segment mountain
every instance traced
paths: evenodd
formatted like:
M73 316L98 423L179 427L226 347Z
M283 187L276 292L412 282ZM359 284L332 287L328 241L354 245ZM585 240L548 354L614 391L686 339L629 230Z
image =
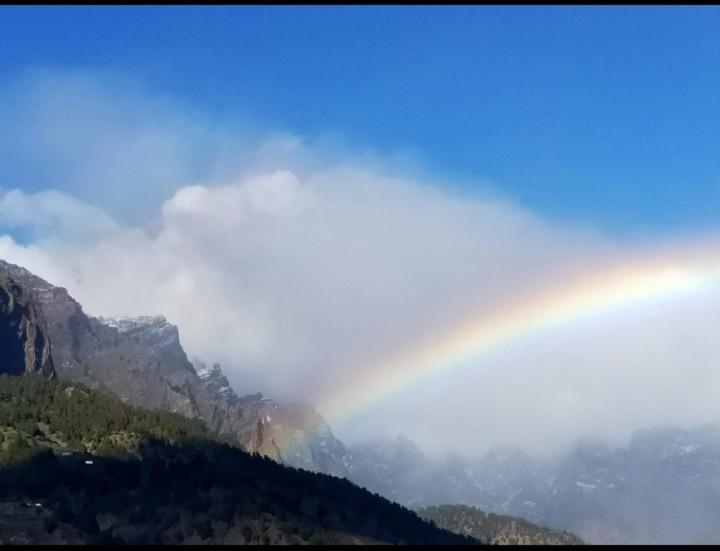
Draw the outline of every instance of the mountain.
M524 517L540 523L569 530L591 543L662 543L679 544L720 542L717 520L720 508L720 427L706 426L693 429L670 428L644 429L634 433L627 448L612 447L590 442L581 442L561 457L544 463L535 476L520 478L508 472L506 490L508 497L518 494L504 509L504 513ZM532 507L527 509L527 501L532 499Z
M707 425L695 428L661 428L640 430L633 435L627 448L607 446L589 441L580 442L568 452L553 459L541 461L516 448L492 450L479 459L471 460L454 455L442 461L430 460L408 441L401 439L394 445L387 440L358 448L363 452L356 457L359 466L351 468L351 479L365 487L414 508L452 503L476 507L489 513L516 517L557 530L567 530L589 543L670 544L719 543L720 534L716 519L720 516L720 427ZM411 454L400 451L414 449Z
M308 404L281 404L257 394L237 396L217 364L209 369L200 363L198 372L188 358L180 342L178 329L161 316L145 316L118 319L88 316L64 288L54 286L23 268L0 260L2 328L0 353L11 355L0 367L6 373L9 365L20 366L15 357L25 353L24 371L36 371L112 393L128 404L174 412L193 419L201 419L214 431L247 451L256 451L289 465L341 476L348 475L347 451L318 413Z
M572 534L564 531L559 531L536 525L522 519L491 513L487 514L476 508L462 505L442 505L422 508L418 510L419 517L432 522L437 526L458 534L470 536L484 543L506 545L530 544L537 545L580 545L584 542Z
M178 329L161 316L113 319L87 316L65 289L56 287L20 267L0 261L0 372L9 374L36 373L111 393L129 405L172 412L203 423L214 437L249 452L256 452L287 465L347 478L363 487L412 508L452 503L473 506L490 513L520 517L537 524L567 530L592 543L720 543L716 522L720 507L720 428L708 426L691 430L666 428L636 432L627 448L614 448L583 441L569 452L548 462L532 458L520 449L496 449L472 460L455 454L441 461L430 459L407 438L385 439L361 446L345 447L312 405L280 403L259 394L236 395L219 365L189 360L181 344Z
M588 541L644 543L716 543L720 541L717 520L720 510L720 427L709 425L692 429L670 428L644 429L633 434L628 448L612 448L596 445L579 446L560 462L558 478L551 489L555 494L548 521L577 527L578 533L587 535Z
M455 453L440 461L430 459L410 440L401 436L394 439L383 439L350 448L352 458L350 479L374 492L384 495L409 507L417 507L452 503L473 505L497 513L511 512L537 522L534 509L539 496L544 494L544 481L548 471L543 464L532 459L520 449L501 449L493 450L477 461L470 461Z
M220 441L201 422L167 412L131 407L111 395L79 385L30 374L23 377L0 375L0 542L5 543L88 543L169 544L195 543L224 544L261 543L265 544L326 543L458 544L475 542L470 538L448 532L420 519L415 513L339 478L286 467L257 454L252 455Z

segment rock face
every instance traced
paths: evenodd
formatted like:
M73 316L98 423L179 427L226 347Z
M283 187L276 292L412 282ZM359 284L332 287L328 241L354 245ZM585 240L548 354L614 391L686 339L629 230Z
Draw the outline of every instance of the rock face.
M0 373L16 375L27 373L37 373L51 377L55 377L50 344L46 330L46 324L31 297L7 274L0 274Z
M174 412L188 417L202 419L209 428L247 451L261 453L292 466L343 476L347 475L347 452L318 413L310 405L277 403L258 394L238 397L217 364L209 369L199 361L197 372L181 346L178 329L161 316L146 316L117 319L87 316L65 289L54 286L24 269L0 260L0 299L2 335L1 366L16 375L26 371L36 371L50 375L55 372L60 379L75 381L110 392L131 405Z
M124 318L116 320L105 318L89 318L89 324L96 341L96 346L91 356L83 359L89 376L101 385L132 405L171 411L193 418L202 418L201 408L197 401L200 381L180 344L177 328L161 316L145 316L136 318Z

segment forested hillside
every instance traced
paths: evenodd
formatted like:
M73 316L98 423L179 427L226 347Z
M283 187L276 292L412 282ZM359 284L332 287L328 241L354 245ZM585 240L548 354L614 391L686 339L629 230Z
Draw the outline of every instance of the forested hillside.
M159 544L200 543L472 543L471 538L455 535L423 521L413 512L339 478L281 466L270 459L246 453L211 437L200 423L175 414L133 408L108 395L75 384L29 375L21 377L0 376L0 463L0 540L5 543L142 543Z
M582 540L570 533L536 525L523 519L490 513L487 514L476 508L463 505L444 505L422 508L417 512L422 518L434 522L437 526L456 533L473 537L483 542L493 544L540 544L544 545L583 544Z

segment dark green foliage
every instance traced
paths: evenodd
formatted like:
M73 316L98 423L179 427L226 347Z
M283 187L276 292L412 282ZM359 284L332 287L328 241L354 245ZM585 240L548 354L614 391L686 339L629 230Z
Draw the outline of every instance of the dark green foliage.
M483 542L494 544L507 544L576 545L583 544L582 540L576 536L567 532L536 525L524 519L491 513L486 513L473 507L462 505L442 505L422 508L417 512L421 517L433 523L439 527L456 533L473 537Z
M52 512L52 520L47 522L45 533L56 522L81 530L88 543L141 543L148 544L207 543L365 543L375 541L394 543L472 543L472 539L447 532L421 520L414 512L358 487L344 479L281 466L268 458L246 452L212 439L202 425L176 415L132 408L105 394L76 385L30 376L16 378L0 376L0 431L4 435L0 474L0 501L30 499L43 502L43 510ZM62 443L74 443L83 453L68 453ZM33 436L35 427L42 434Z
M169 442L194 438L209 438L208 433L201 422L163 411L153 411L130 407L114 397L97 391L91 391L80 385L57 381L34 375L19 377L0 375L0 427L9 427L21 436L11 436L11 442L3 448L0 459L4 463L27 459L31 448L37 447L26 440L38 441L44 436L52 438L52 442L78 452L90 452L102 455L121 457L133 454L141 441L150 437L160 438Z

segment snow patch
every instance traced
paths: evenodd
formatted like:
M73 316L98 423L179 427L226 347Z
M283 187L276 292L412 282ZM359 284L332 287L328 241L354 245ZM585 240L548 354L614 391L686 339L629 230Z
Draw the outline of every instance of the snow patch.
M134 329L152 326L165 326L169 325L165 317L161 315L155 316L118 317L117 318L105 317L99 316L95 318L104 325L118 329L121 332L126 332Z
M594 484L584 483L580 481L576 481L575 485L585 490L592 490L596 489L596 485Z

